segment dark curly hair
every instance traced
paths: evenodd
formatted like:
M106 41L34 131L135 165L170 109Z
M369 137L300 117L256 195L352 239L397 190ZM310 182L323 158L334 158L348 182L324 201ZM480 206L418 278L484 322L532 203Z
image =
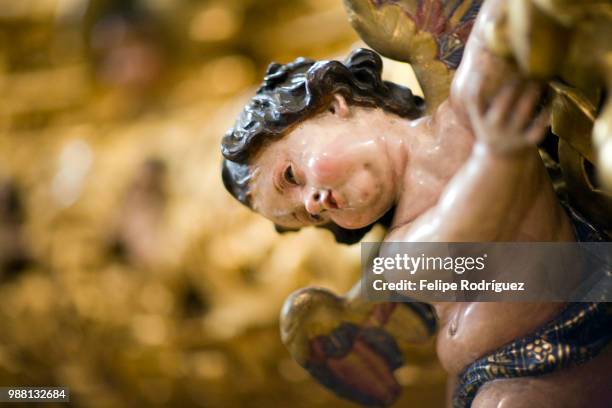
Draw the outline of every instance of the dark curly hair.
M410 89L381 79L382 61L379 55L369 49L357 49L352 52L344 62L336 61L314 61L303 57L285 65L274 63L269 65L262 84L239 116L234 126L223 136L221 149L224 157L222 165L222 176L225 187L238 201L251 208L249 185L251 173L249 162L264 144L279 139L289 132L295 125L327 109L336 94L341 94L350 104L367 107L381 108L402 117L415 118L422 116L425 108L423 99L412 94ZM339 242L350 243L357 242L373 225L356 230L347 230L334 225L327 225ZM390 219L389 214L384 219Z

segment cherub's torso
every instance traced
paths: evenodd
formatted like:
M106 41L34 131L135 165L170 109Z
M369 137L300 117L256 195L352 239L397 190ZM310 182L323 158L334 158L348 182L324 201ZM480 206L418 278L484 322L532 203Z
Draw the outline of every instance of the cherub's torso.
M555 316L564 305L559 303L499 303L472 302L468 303L434 303L439 318L438 355L443 366L452 375L456 375L474 360L491 352L514 339L527 335ZM442 170L435 179L426 173L407 171L403 194L407 197L399 200L394 221L386 240L403 240L412 225L418 225L420 217L435 206L447 183L470 157L474 140L471 131L460 124L456 114L450 104L444 102L432 117L425 118L418 126L425 132L432 132L439 145L427 146L423 155L414 159L423 161L425 166L430 164ZM497 232L496 241L574 241L574 236L569 220L558 202L541 159L535 147L525 166L526 177L521 178L517 191L516 205L509 206L506 218ZM496 177L496 166L505 166L501 159L497 165L494 159L482 165L489 166L490 177ZM441 228L435 225L421 225L417 228ZM461 208L457 208L456 216L459 221L462 216ZM499 180L500 183L518 181L514 180ZM496 205L494 198L490 197L491 205ZM482 218L479 223L487 223Z

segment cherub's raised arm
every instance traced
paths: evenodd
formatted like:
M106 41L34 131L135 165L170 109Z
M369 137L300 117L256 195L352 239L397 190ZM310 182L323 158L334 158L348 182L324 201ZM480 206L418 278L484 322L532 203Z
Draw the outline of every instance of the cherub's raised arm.
M501 15L506 0L487 0L483 5L469 40L461 63L453 80L450 98L451 108L465 127L472 130L476 138L472 154L466 163L447 185L437 204L412 223L391 231L386 239L401 241L491 241L541 238L546 235L552 241L559 233L571 240L571 233L560 208L556 201L536 147L548 124L548 113L538 111L540 87L521 78L512 63L495 55L486 48L484 39L487 26ZM559 225L564 231L536 231L539 225ZM551 217L547 223L535 220L530 224L527 217ZM553 213L542 214L541 208L556 208ZM545 198L547 206L540 203Z
M466 163L447 185L437 204L412 223L392 231L386 238L391 241L424 242L550 240L571 239L571 233L563 217L562 210L556 202L548 179L535 145L543 134L548 122L548 113L537 111L540 90L536 84L512 82L502 88L487 108L474 97L466 105L467 114L477 139L472 154ZM552 224L555 230L546 231L541 229L551 228ZM475 84L477 91L482 88Z
M464 125L469 126L469 117L467 109L467 102L475 97L475 91L479 91L481 95L492 96L496 89L500 87L501 83L510 81L514 79L518 80L520 76L514 63L495 54L488 49L486 43L487 31L491 29L493 22L502 18L508 0L486 0L482 6L469 38L460 64L453 78L451 85L449 100L455 112ZM478 81L482 86L478 88L475 86Z

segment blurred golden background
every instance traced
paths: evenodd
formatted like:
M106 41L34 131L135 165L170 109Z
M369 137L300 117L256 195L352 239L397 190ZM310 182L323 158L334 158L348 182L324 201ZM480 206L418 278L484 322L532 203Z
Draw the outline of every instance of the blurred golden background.
M341 0L218 0L0 0L0 373L0 385L69 386L73 406L88 407L192 406L196 407L349 406L313 381L289 356L278 336L278 314L284 298L296 288L317 284L343 293L359 278L359 248L336 245L330 233L310 229L280 237L270 223L241 207L223 190L219 172L219 141L272 60L286 62L302 55L314 58L343 56L359 38L350 28ZM406 366L399 374L406 397L397 405L432 406L441 403L443 375L429 349L416 357L420 366Z

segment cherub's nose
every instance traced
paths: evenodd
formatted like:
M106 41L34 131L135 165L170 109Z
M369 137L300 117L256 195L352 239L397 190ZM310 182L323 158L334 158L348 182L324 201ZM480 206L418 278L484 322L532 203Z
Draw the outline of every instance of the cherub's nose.
M312 215L319 215L324 209L324 204L328 191L326 190L315 189L313 188L310 192L306 194L304 204L307 211L309 213Z

